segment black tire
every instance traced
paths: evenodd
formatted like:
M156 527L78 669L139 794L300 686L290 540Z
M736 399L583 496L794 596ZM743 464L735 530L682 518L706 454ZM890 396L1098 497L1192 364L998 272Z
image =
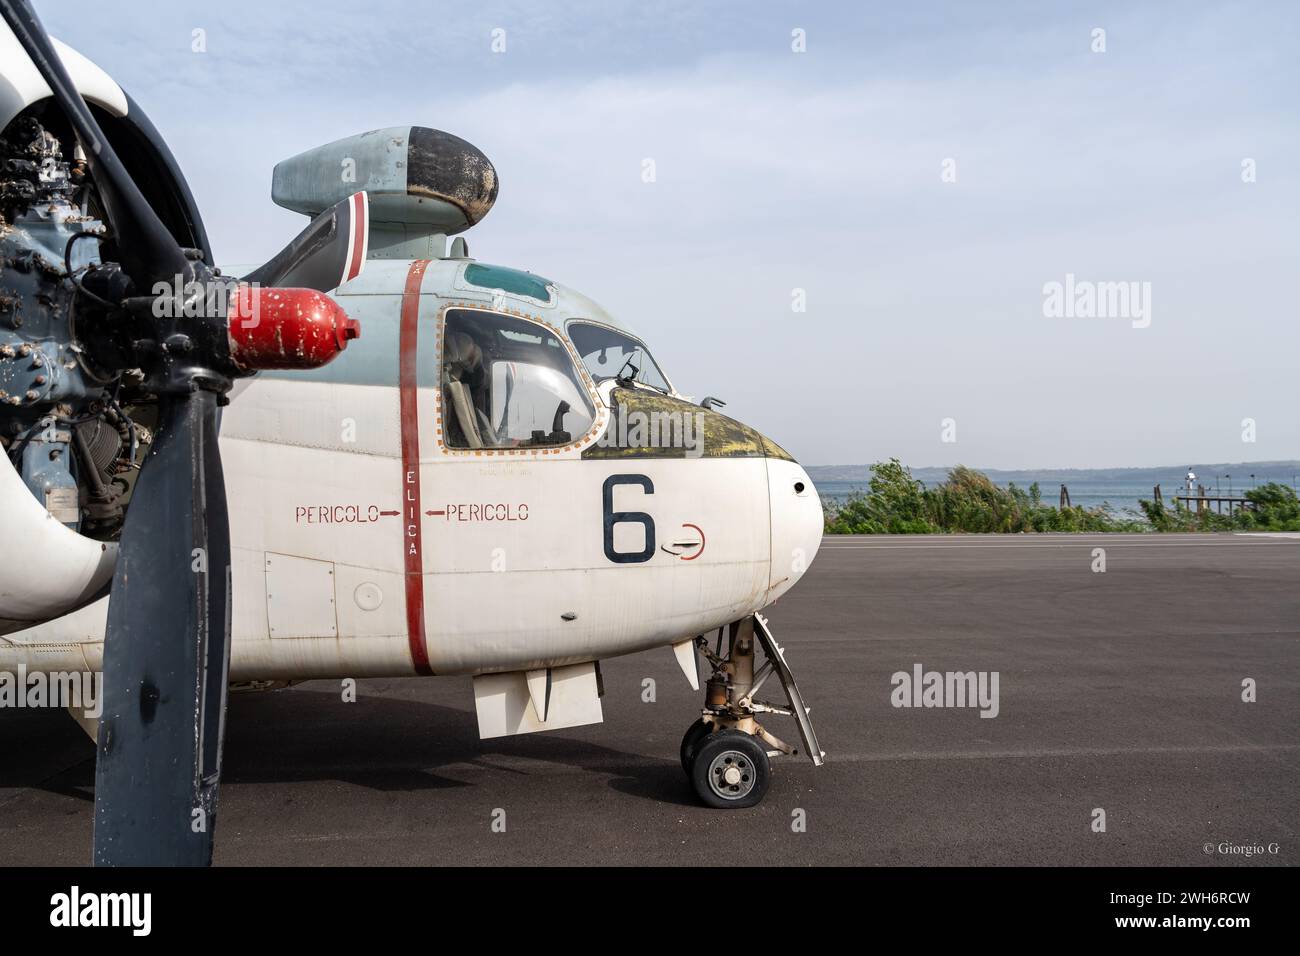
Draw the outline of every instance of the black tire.
M770 783L770 763L765 749L760 742L750 735L734 730L722 730L707 737L696 747L691 774L691 779L698 796L708 806L720 809L737 809L755 806L763 799Z
M708 736L712 729L712 725L705 722L702 718L698 718L687 730L682 739L680 747L680 756L682 768L688 777L691 775L695 752L700 742Z

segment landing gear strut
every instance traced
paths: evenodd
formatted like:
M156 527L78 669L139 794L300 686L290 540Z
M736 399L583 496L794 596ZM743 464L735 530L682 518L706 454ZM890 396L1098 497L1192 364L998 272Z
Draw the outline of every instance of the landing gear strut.
M806 754L819 766L825 761L795 681L763 617L755 614L719 630L716 648L710 648L706 636L696 638L696 647L713 668L706 686L706 701L701 717L686 731L681 744L681 764L702 802L714 808L746 808L760 803L771 780L770 756L798 754L796 749L768 731L757 719L758 714L794 716ZM754 700L754 696L774 674L788 697L784 707ZM765 660L755 669L755 645L761 646ZM727 641L726 656L722 656L724 633Z

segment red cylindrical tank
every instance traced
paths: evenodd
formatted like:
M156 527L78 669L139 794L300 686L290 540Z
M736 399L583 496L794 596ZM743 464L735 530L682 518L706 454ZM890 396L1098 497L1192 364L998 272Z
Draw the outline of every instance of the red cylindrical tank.
M325 365L346 348L347 342L360 336L360 326L328 295L307 288L269 288L241 285L232 293L228 310L230 355L235 364L244 369L310 369Z

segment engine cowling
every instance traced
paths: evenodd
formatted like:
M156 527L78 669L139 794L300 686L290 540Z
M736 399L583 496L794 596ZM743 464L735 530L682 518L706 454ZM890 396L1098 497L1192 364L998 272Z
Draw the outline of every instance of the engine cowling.
M32 495L7 458L0 455L0 552L4 557L0 562L0 634L11 633L66 614L107 593L116 562L117 544L86 538L64 525Z

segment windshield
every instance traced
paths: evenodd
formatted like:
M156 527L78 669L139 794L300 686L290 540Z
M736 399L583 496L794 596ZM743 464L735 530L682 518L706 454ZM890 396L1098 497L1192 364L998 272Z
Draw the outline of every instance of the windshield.
M670 394L671 387L643 343L627 334L591 323L572 322L567 329L574 346L592 377L598 382L611 378L626 378Z
M465 450L563 446L582 436L592 425L595 412L574 360L559 335L525 319L474 309L452 309L446 314L442 347L442 421L447 447Z

